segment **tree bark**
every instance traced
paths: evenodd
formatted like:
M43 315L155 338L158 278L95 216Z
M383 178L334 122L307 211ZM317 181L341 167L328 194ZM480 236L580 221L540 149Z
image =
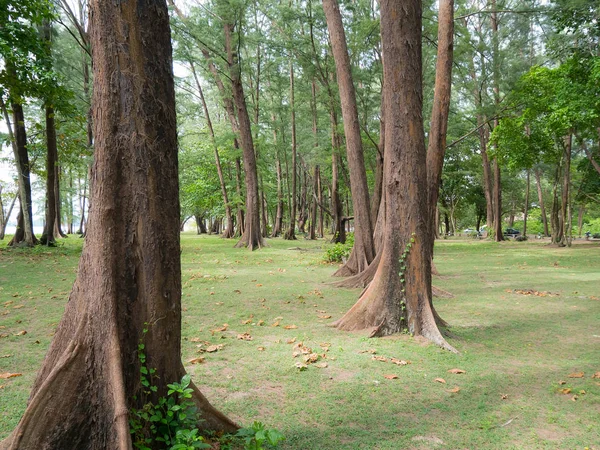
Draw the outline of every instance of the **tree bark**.
M365 290L356 304L334 325L344 330L372 329L371 336L383 336L399 332L406 329L415 335L420 335L449 350L456 351L444 339L438 329L431 308L430 233L428 225L426 154L422 117L422 101L421 24L422 5L420 0L407 0L401 3L390 0L381 0L381 28L384 65L386 117L385 161L386 216L381 257L374 279Z
M545 208L542 188L541 183L541 176L539 168L535 168L534 171L536 182L538 197L538 201L540 205L540 209L542 221L543 222L544 234L546 237L550 236L548 225L547 217Z
M570 207L570 172L571 162L572 140L572 134L570 134L564 138L563 153L563 158L564 162L562 174L563 174L562 194L559 224L562 230L562 236L560 242L560 246L571 246L572 234Z
M46 170L47 174L46 181L46 205L45 224L43 233L40 239L41 244L49 246L54 246L56 242L54 232L55 231L56 211L55 185L56 167L58 156L57 150L56 131L54 117L54 109L50 106L45 106L46 132L47 153L46 164Z
M18 197L18 193L14 195L9 208L7 212L5 212L3 204L0 197L0 240L4 240L7 225L13 210L15 204ZM1 197L2 186L0 186L0 195Z
M289 226L284 237L287 240L296 240L295 230L296 224L297 194L297 156L296 123L294 91L294 72L292 63L290 63L290 97L291 119L291 140L292 152L291 173L292 183L290 209Z
M91 33L94 64L94 124L96 140L91 214L86 243L81 258L77 277L62 319L34 384L28 407L14 432L0 447L4 449L34 449L129 450L133 448L128 420L130 409L143 407L145 394L140 379L139 343L143 341L147 367L157 370L152 380L157 389L151 401L167 394L167 383L180 380L185 373L181 360L181 283L176 120L168 12L165 2L144 1L117 3L93 0L91 4ZM198 427L234 432L236 425L212 407L194 386L194 397L203 420Z
M526 173L526 191L525 195L524 216L523 235L526 239L527 235L527 223L529 208L530 186L530 170L528 169Z
M338 276L348 276L356 274L366 269L375 256L373 240L373 229L370 213L370 202L365 167L355 90L352 78L350 62L342 20L337 0L323 0L323 4L335 63L341 103L348 161L354 218L354 245L347 263L333 275Z

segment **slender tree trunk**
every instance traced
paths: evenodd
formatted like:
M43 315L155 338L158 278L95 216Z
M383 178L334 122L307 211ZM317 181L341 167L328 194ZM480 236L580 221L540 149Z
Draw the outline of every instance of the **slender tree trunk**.
M193 62L189 61L191 69L202 104L213 147L215 161L225 208L227 227L224 232L223 237L226 238L232 238L235 232L233 226L233 220L231 206L229 202L227 191L219 154L218 148L212 123L207 105Z
M564 138L563 153L563 158L564 162L562 174L563 175L562 194L559 224L562 229L562 237L560 241L560 246L571 246L572 232L570 206L570 173L571 163L572 141L572 134L570 134Z
M86 209L87 189L87 177L84 177L84 183L83 192L81 196L80 197L81 212L81 216L79 228L77 234L82 235L84 235L84 227L86 219L85 213Z
M581 238L582 236L583 222L585 211L585 206L582 204L579 205L578 214L578 237Z
M296 129L295 103L294 98L294 72L292 63L290 63L290 97L291 119L291 140L292 152L291 173L292 183L290 209L289 227L285 234L284 238L288 240L296 240L295 230L296 224L297 196L297 152Z
M312 240L316 239L316 228L317 222L318 204L319 188L320 170L319 165L315 165L314 169L313 178L313 199L311 209L310 223L309 232L309 238Z
M529 205L530 199L529 201L530 193L530 170L528 169L526 173L526 191L525 195L524 216L523 235L526 239L527 235L527 221L528 217Z
M538 196L538 200L540 207L541 216L543 224L544 232L544 236L548 237L550 235L548 227L547 217L544 202L543 193L541 183L541 176L539 168L535 168L534 171L536 182Z
M87 238L74 287L63 316L33 387L28 407L14 432L0 447L13 450L32 449L131 450L133 446L129 422L130 410L167 395L168 383L180 380L185 373L181 358L181 283L176 121L168 13L165 2L133 2L117 3L93 0L91 4L92 49L94 56L94 123L96 139L92 209ZM194 385L193 396L203 420L199 427L235 432L236 425L212 407ZM156 371L151 380L157 391L147 396L141 383L138 350L140 342L144 343L145 364Z
M237 227L235 235L240 237L243 235L245 227L245 217L243 208L243 204L238 202L237 207L237 221ZM236 163L236 190L238 198L243 199L242 193L241 182L241 165L240 158L236 158L235 165ZM237 141L237 139L234 143L234 146Z
M277 202L276 215L272 232L270 237L275 237L279 236L282 231L283 225L283 201L282 178L282 172L279 148L278 143L278 138L276 128L273 131L274 144L276 149L276 165L277 187ZM276 116L272 115L272 120L275 124L275 117Z
M339 182L339 159L340 139L337 130L337 117L334 106L331 104L330 115L330 119L332 134L332 171L331 194L332 222L332 229L333 235L332 242L337 243L345 243L346 239L345 229L342 222L342 216L343 216L341 199L340 199L338 186Z
M499 112L500 94L499 82L500 78L499 44L498 31L497 7L496 0L491 0L492 11L491 16L492 40L493 87L495 111L496 117L494 120L494 129L497 127L499 122L497 116ZM495 241L499 242L504 240L502 226L502 214L501 179L500 162L497 156L494 159L494 185L493 189ZM497 143L494 143L494 147L497 149Z
M389 0L381 0L381 29L384 58L384 76L386 80L386 125L385 153L386 219L381 260L372 282L365 290L356 304L336 324L338 328L346 330L374 328L370 336L381 336L391 334L407 329L415 335L421 335L447 349L455 351L444 339L438 329L430 306L431 282L429 245L430 233L428 225L426 154L422 118L421 14L422 5L420 0L406 0L402 4Z
M558 194L558 188L560 180L561 172L561 163L557 167L553 186L552 195L553 200L551 214L551 243L558 245L562 242L563 236L563 229L561 225L560 218L560 211L561 207Z
M25 125L25 120L22 105L15 102L12 105L15 143L14 150L15 163L17 167L17 172L22 218L22 237L20 233L16 233L8 245L13 246L21 245L32 246L36 245L38 241L34 234L33 227L32 201L30 177L30 168L27 145L27 139Z
M13 198L11 202L10 206L6 214L0 198L0 240L3 240L5 236L6 230L7 225L12 213L15 204L18 197L18 192ZM0 194L1 192L1 185L0 187Z
M54 118L54 109L50 106L45 106L47 154L46 163L46 210L44 230L39 242L44 245L51 246L55 246L55 235L54 237L56 214L55 183L55 177L56 173L55 168L58 159L55 123Z
M373 242L373 228L370 215L370 205L358 115L355 90L351 73L351 68L340 10L337 0L323 0L323 6L327 20L328 29L335 62L342 109L348 162L350 173L350 180L354 217L354 245L350 256L346 264L333 275L340 276L347 276L356 274L366 269L376 255Z

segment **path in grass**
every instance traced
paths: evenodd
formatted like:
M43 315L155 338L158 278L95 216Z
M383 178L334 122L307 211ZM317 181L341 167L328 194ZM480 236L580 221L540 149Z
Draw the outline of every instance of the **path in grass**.
M319 263L325 242L269 240L270 247L253 253L232 248L232 243L215 237L184 235L182 240L183 306L183 360L198 385L213 403L242 424L260 420L282 431L287 438L282 448L296 449L565 448L600 448L600 379L591 378L600 368L600 246L582 244L569 249L549 248L538 242L498 244L478 241L441 241L436 246L436 265L443 276L434 283L455 294L455 298L435 301L441 315L452 324L453 344L462 352L457 356L403 335L382 339L367 339L364 333L342 333L326 326L352 306L360 290L341 290L328 285L334 267ZM0 357L0 372L23 372L22 376L0 381L0 438L12 430L24 408L29 390L62 310L77 264L79 241L68 239L64 247L47 251L0 251L0 334ZM320 358L303 371L296 367L309 347ZM394 365L389 358L407 361L407 365ZM454 368L466 371L462 375L447 372ZM568 377L582 371L583 378ZM198 357L204 362L188 363Z

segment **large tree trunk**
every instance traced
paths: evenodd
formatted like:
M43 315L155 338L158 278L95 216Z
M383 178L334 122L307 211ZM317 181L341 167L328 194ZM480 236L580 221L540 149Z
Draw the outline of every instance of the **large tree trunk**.
M115 3L96 0L91 2L92 35L94 63L94 122L96 141L94 171L93 202L86 244L80 262L77 278L63 317L33 387L28 407L14 432L0 447L4 449L28 449L129 450L133 447L128 421L130 409L143 407L145 399L156 401L167 394L167 384L181 379L185 372L181 359L181 285L176 121L168 14L165 2L135 2ZM194 397L203 420L200 427L234 432L237 426L212 407L195 387ZM146 366L157 370L151 381L158 391L148 399L140 382L140 362L137 355L140 342L145 344Z
M285 234L284 238L288 240L296 240L295 230L296 224L297 195L297 151L295 110L294 97L294 73L293 66L290 62L290 96L291 118L291 140L292 152L291 173L292 181L289 226Z
M407 330L415 335L421 335L447 349L455 351L444 339L438 329L430 305L431 298L430 233L428 225L426 154L422 118L421 39L421 22L422 6L420 0L408 0L401 3L389 0L381 0L381 26L384 60L386 118L385 159L386 217L380 263L374 278L357 302L335 325L344 330L372 329L371 336L381 336Z
M373 242L373 227L371 222L369 197L356 99L355 89L352 78L350 62L342 20L337 0L323 0L323 7L325 12L335 63L341 102L347 153L348 164L350 172L350 181L354 218L354 245L350 256L346 264L335 273L336 276L347 276L356 274L366 269L376 255Z

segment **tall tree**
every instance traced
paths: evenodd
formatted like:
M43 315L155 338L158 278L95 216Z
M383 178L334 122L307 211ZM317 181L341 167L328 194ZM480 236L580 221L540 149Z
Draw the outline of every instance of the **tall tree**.
M91 35L94 65L94 128L96 139L92 201L86 245L81 258L77 277L62 319L33 387L28 407L13 434L0 445L2 449L76 448L130 450L132 446L128 417L130 409L143 407L143 387L140 381L140 362L137 355L139 343L143 340L147 366L156 370L154 401L168 392L167 384L181 379L185 372L181 360L181 272L180 263L177 143L170 35L167 8L164 1L139 0L117 4L100 0L91 1ZM199 427L233 431L237 426L211 406L195 387L193 397L204 420Z
M374 278L355 305L335 324L342 330L373 328L371 336L384 336L407 329L415 335L421 335L447 349L455 351L445 340L438 329L430 306L431 288L430 234L428 224L426 154L422 116L422 54L421 45L422 5L420 0L408 0L401 3L391 0L381 0L381 26L385 87L386 127L384 164L385 168L384 181L386 201L386 217L380 263Z
M356 99L356 95L353 81L345 34L340 11L337 0L323 0L323 6L327 20L328 29L335 62L341 102L348 161L349 166L355 229L355 240L351 254L347 262L335 275L342 276L354 275L365 270L375 257L375 250L373 242L373 227L371 222L369 197Z

